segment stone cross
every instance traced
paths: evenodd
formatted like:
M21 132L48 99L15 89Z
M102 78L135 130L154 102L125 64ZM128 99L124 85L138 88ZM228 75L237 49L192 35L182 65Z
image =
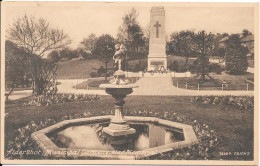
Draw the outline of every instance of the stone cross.
M155 25L153 26L156 27L156 38L160 37L159 36L159 27L161 27L161 26L158 21L157 21Z

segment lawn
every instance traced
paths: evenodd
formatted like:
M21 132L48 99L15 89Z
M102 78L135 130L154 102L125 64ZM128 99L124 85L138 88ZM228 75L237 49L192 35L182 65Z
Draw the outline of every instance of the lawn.
M248 73L244 75L230 75L224 72L221 73L223 74L220 74L210 73L210 76L220 82L225 82L229 84L223 85L224 90L247 90L247 83L248 85L248 90L254 90L254 84L250 83L253 82L254 80L254 74L252 73ZM173 84L175 86L177 86L177 81L178 83L178 87L181 88L185 89L186 87L186 83L187 81L188 89L198 90L198 80L194 80L193 77L189 77L191 78L172 78ZM199 86L200 90L222 90L222 85L220 84L215 84L211 81L212 82L208 81ZM248 80L251 81L251 82L246 81Z
M207 124L211 129L216 131L220 135L222 139L216 152L216 159L225 159L225 156L220 156L218 152L248 152L253 153L253 140L254 136L253 132L254 116L253 112L243 111L233 108L229 108L218 105L203 105L191 103L189 101L190 97L166 97L132 96L126 97L125 109L129 111L136 110L146 110L154 112L160 111L161 112L174 112L185 116L192 121L196 120L202 124ZM58 119L66 115L72 115L78 113L83 113L87 111L96 112L105 111L104 115L114 109L113 102L115 101L109 96L102 96L100 100L87 102L74 102L58 104L54 104L49 106L35 107L37 106L21 106L26 99L17 100L11 104L6 105L5 130L5 139L9 140L15 137L14 131L32 121L38 122L49 118ZM236 159L253 160L247 156L227 156L231 159Z

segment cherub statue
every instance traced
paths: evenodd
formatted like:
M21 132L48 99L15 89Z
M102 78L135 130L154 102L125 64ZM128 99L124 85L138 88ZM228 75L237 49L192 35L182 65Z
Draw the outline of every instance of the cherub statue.
M115 60L115 66L117 63L118 67L118 70L122 70L122 63L124 56L125 52L125 48L123 44L116 44L115 47L116 51L113 57L114 62Z

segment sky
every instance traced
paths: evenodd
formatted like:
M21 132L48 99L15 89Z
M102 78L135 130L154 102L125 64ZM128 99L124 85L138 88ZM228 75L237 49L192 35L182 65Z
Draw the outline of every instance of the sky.
M196 31L205 30L206 32L219 33L227 32L228 33L241 33L243 29L247 29L252 32L254 31L254 8L250 5L244 5L216 4L172 3L126 3L98 2L94 3L86 2L22 2L7 2L4 6L3 15L6 23L4 27L9 28L17 18L23 16L24 14L31 15L37 18L41 17L47 19L52 27L57 27L63 29L70 37L73 41L71 45L72 48L76 48L82 39L93 33L98 36L107 33L115 37L122 22L122 17L131 10L132 7L136 8L138 12L138 16L137 20L142 28L148 29L150 20L150 10L152 6L164 6L165 12L165 24L166 36L173 32L187 29Z

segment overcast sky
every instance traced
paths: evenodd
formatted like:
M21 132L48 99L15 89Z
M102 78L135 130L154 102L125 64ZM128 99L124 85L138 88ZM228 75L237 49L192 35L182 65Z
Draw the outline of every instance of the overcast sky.
M122 23L122 18L132 7L136 8L139 14L138 21L142 28L146 28L149 26L150 16L150 8L153 6L164 6L166 15L166 34L176 31L191 29L196 31L203 30L214 33L221 33L225 32L230 33L241 33L243 29L247 29L253 33L254 27L254 12L253 7L247 5L232 7L226 4L211 5L205 4L200 5L188 3L184 4L178 3L156 3L92 3L86 2L82 3L70 2L63 3L57 2L34 2L18 3L10 2L6 4L4 12L6 27L10 26L16 18L25 14L44 18L48 20L52 26L62 28L71 38L73 40L72 47L76 47L82 39L92 33L99 35L108 33L115 37L119 27Z

